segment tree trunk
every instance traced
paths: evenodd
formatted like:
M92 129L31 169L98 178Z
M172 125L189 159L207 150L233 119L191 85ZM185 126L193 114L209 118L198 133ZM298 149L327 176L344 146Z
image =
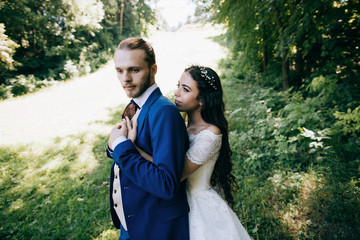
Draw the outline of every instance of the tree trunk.
M265 73L267 72L268 58L267 45L264 41L263 48L263 72Z
M284 43L284 28L283 23L280 18L280 15L274 3L272 3L272 10L274 14L275 20L279 30L279 44L282 48L281 52L282 64L282 81L283 89L284 91L288 89L289 87L289 64L287 58L288 50L287 46L285 46L281 43Z
M302 54L302 50L300 47L297 51L295 59L295 77L294 81L296 86L299 87L301 86L302 82L303 75L305 62L304 61Z
M123 19L124 5L124 0L121 0L120 16L120 35L122 35L123 23Z
M287 58L287 54L288 50L283 50L282 53L282 80L283 90L286 91L289 87L289 64Z

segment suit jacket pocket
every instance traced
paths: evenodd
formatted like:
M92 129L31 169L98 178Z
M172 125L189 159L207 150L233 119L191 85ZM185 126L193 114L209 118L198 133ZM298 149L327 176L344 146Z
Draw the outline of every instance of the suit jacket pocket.
M177 201L170 205L159 207L157 212L161 220L164 222L170 221L177 218L188 214L189 210L189 207L187 201Z

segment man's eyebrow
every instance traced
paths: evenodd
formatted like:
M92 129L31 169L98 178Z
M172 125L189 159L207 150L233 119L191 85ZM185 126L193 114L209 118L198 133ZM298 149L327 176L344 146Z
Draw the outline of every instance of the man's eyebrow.
M136 68L140 69L142 67L138 66L132 66L128 67L124 67L126 68L120 67L115 67L115 69L131 69L129 70Z
M139 66L131 66L127 69L135 69L133 68L141 69L141 67Z

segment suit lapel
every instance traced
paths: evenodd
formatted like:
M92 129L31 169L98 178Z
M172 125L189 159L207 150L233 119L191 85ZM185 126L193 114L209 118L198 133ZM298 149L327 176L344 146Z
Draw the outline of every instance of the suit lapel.
M146 101L142 108L137 120L138 122L138 132L137 136L141 136L140 135L143 129L145 117L146 117L151 106L155 101L156 99L162 95L162 94L159 88L156 88L151 94L147 100Z

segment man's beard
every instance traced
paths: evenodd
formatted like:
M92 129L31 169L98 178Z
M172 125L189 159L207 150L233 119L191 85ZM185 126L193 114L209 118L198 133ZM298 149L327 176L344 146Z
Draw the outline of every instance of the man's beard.
M132 97L135 98L136 98L141 96L151 85L150 73L149 72L147 79L147 81L143 83L139 86L139 92Z

